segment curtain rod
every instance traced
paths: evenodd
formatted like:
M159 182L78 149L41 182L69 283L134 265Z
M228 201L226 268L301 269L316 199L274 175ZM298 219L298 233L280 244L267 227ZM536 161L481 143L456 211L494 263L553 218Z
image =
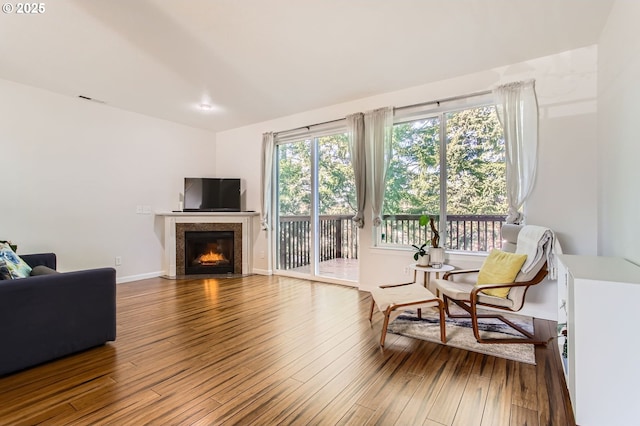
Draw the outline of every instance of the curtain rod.
M286 130L275 132L274 131L274 136L283 133L287 133L305 129L308 130L312 127L328 124L341 121L345 119L346 118L339 118L341 119L336 119L318 123L313 124L296 128Z
M423 106L434 105L440 105L440 103L449 102L473 97L484 96L493 92L490 90L484 90L486 91L477 92L466 95L461 95L442 99L438 100L430 101L408 105L399 107L395 107L394 110L400 110ZM336 119L291 129L275 132L274 131L274 136L279 134L292 132L305 129L308 130L312 127L328 124L341 121L346 118L339 118L341 119Z
M466 95L461 95L442 99L438 100L430 101L408 105L394 108L395 110L399 110L431 105L440 105L440 103L455 101L473 97L484 96L493 92L490 90L484 90L486 91L477 92Z

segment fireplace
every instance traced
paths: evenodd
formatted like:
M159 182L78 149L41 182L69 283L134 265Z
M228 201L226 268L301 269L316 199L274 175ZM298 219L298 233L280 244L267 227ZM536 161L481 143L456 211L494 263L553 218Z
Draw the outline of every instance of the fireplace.
M234 273L234 231L190 231L185 233L185 274L221 274Z
M243 235L241 223L176 223L176 275L211 274L242 274L243 249L242 244Z
M239 275L250 274L253 270L252 254L253 248L253 221L258 217L258 213L252 212L172 212L168 213L157 213L164 218L164 256L163 265L166 277L173 278L187 275L185 261L186 256L185 239L187 232L233 232L233 253L228 262L233 265L233 275ZM206 273L206 275L220 275L220 273ZM223 275L228 276L228 271Z

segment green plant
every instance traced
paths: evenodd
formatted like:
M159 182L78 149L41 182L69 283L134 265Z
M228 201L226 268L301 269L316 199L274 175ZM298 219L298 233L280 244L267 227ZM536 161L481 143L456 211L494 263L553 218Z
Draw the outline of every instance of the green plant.
M419 246L412 244L412 246L416 251L413 257L416 262L420 256L424 256L428 254L426 248L430 243L424 243ZM424 214L419 217L419 224L421 227L425 227L429 224L431 224L432 231L434 229L433 220L429 215ZM439 240L439 236L436 231L436 239L432 238L431 237L431 241L432 247L435 241L435 246L436 248Z
M431 230L432 235L430 239L431 247L435 248L439 248L439 238L440 240L439 232L435 225L435 219L437 219L437 216L432 216L424 214L419 217L419 226L425 226L429 225Z
M412 245L416 251L413 257L417 262L420 256L424 256L427 254L426 247L428 245L427 243L423 243L422 245L418 247L417 245Z
M432 232L431 243L433 248L438 248L439 246L439 240L440 238L438 230L436 229L433 216L432 216L430 217L429 218L429 224Z

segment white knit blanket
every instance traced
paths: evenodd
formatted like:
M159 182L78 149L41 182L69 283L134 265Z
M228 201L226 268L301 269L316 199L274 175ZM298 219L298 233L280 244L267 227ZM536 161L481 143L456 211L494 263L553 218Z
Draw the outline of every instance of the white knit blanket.
M517 242L516 253L521 254L526 254L527 258L521 269L523 273L529 272L534 265L544 256L546 257L549 274L549 279L557 279L557 273L555 255L557 253L562 253L561 249L552 230L544 227L532 225L526 225L519 231Z

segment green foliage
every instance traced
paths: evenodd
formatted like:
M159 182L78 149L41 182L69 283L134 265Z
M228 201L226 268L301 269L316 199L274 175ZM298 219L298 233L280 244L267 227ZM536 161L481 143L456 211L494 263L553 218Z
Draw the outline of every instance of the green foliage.
M434 214L440 213L440 144L441 120L444 121L446 147L447 175L447 214L505 214L507 210L506 195L506 172L503 134L494 107L484 106L396 124L393 130L393 153L387 173L384 214L421 214L425 211ZM337 214L351 214L356 212L355 185L350 160L346 133L319 137L315 142L309 139L278 146L278 175L277 184L279 215L309 215L311 202L312 156L313 144L317 142L317 153L319 192L319 211L320 215Z
M419 214L423 211L439 212L439 131L440 123L438 118L433 118L403 123L395 125L393 131L393 144L394 150L387 173L384 210L385 214Z
M494 108L488 106L444 114L446 132L447 188L447 214L503 214L507 211L506 196L506 174L503 135ZM424 211L440 212L440 118L436 117L397 124L393 128L393 155L387 175L384 214L418 214Z
M278 179L277 184L280 215L310 215L310 209L311 170L310 151L310 141L305 140L301 141L278 146Z
M350 160L347 137L345 133L334 134L317 138L318 171L319 213L323 215L335 215L354 214L357 210L354 176ZM280 215L310 215L312 163L311 157L313 148L312 141L308 139L278 146L278 191Z
M427 243L423 243L420 247L414 244L412 244L412 246L415 250L413 257L417 262L420 256L424 256L428 253L426 249Z
M481 107L447 114L447 214L503 214L507 212L506 193L506 168L502 130L493 107Z

